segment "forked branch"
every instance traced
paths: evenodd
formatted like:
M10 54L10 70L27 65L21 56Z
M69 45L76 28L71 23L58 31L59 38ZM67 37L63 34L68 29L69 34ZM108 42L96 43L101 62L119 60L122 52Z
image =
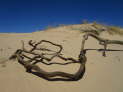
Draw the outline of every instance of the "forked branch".
M115 40L110 40L102 38L97 35L93 33L86 33L83 37L83 41L84 43L86 39L87 40L90 35L92 37L99 41L99 44L104 46L104 50L101 50L101 49L97 51L103 51L103 56L106 56L106 52L104 51L107 51L107 46L110 44L114 44L123 45L123 41ZM121 51L123 50L118 50ZM88 48L88 50L89 50L89 49Z
M19 63L23 65L25 67L26 71L33 74L43 78L50 81L75 81L80 80L83 76L85 72L86 57L86 52L90 50L104 51L103 52L103 56L106 56L105 51L123 51L123 50L115 50L107 49L108 44L116 44L123 45L123 41L114 40L110 40L102 38L95 34L91 33L88 33L84 35L82 41L80 53L77 60L71 57L64 57L61 53L63 48L62 45L56 44L50 41L44 40L42 40L36 43L37 42L32 42L32 40L31 39L28 43L32 48L30 50L26 50L25 46L24 48L24 43L22 40L22 49L18 49L10 58L10 59L17 58ZM62 65L74 64L76 63L80 64L80 66L77 72L74 74L67 73L59 71L55 72L47 72L39 67L40 66L36 65L38 63L42 63L46 65L51 65L55 64ZM104 49L86 49L84 48L86 40L87 40L90 35L92 37L99 41L99 45L100 44L104 46ZM57 51L56 52L52 50L40 47L39 49L38 45L39 45L43 43L43 42L48 43L57 47L59 47L59 50ZM67 62L64 63L50 62L48 61L54 60L52 59L56 57L57 57ZM43 53L42 51L55 52L53 53L51 54L47 53ZM41 52L41 54L39 54L35 52L37 50ZM51 58L46 57L46 55L52 55ZM34 56L32 57L28 56L27 54L30 54ZM56 78L56 76L60 76L60 78ZM24 60L27 59L29 60Z

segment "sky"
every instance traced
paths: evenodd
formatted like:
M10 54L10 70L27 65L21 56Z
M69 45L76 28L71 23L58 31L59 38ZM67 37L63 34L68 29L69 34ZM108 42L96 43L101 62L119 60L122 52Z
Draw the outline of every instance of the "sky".
M96 21L103 24L120 26L123 27L123 0L0 0L0 32L4 33L12 33L10 32L23 33L33 32L35 31L44 29L48 26L55 26L61 24L69 25L70 24L78 24L82 23L82 20L87 20L91 22Z

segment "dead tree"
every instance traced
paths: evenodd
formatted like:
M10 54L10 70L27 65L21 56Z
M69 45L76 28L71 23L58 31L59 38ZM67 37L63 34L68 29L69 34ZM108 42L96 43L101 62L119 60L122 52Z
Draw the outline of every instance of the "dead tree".
M99 36L92 33L88 33L84 35L83 38L81 46L80 55L79 53L78 58L77 60L71 57L65 58L61 53L63 48L62 45L56 44L50 41L44 40L39 41L41 42L35 43L37 42L32 42L32 40L31 39L28 43L32 48L30 50L26 50L24 46L24 42L22 40L22 49L18 49L9 59L17 58L18 62L23 65L28 73L31 73L38 76L50 81L75 81L80 80L83 76L85 72L85 67L87 59L86 58L86 53L88 50L92 50L103 51L103 56L106 56L106 51L123 51L121 50L111 50L107 49L107 45L110 44L116 44L123 45L123 41L113 40L104 39L100 37ZM40 66L36 65L38 63L42 63L48 65L56 64L61 65L67 65L72 63L76 63L80 64L80 66L77 72L74 74L67 73L59 71L55 72L47 72L39 67ZM99 45L100 44L104 46L104 49L84 49L85 43L89 36L93 37L99 41ZM49 49L46 49L41 47L39 48L37 47L38 45L43 43L43 42L52 44L53 45L60 48L59 49L58 51L53 51ZM49 62L55 58L55 57L59 57L61 59L66 61L66 63L61 63L53 62ZM48 53L44 53L41 51L45 51L54 52L50 54ZM35 51L35 50L39 50L41 53L42 54L37 54ZM49 58L44 55L51 55L53 56ZM29 54L33 55L33 57L29 57L29 56L25 54ZM60 78L55 78L53 77L60 76ZM25 58L27 59L29 60L25 60Z

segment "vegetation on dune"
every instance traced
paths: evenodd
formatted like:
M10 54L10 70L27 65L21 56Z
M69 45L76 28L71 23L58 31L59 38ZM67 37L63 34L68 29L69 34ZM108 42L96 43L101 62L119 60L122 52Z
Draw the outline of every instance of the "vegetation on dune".
M98 36L101 32L105 32L104 31L109 33L111 35L123 35L123 28L117 26L113 26L97 23L99 22L94 21L92 24L92 26L96 28L96 30L92 30L91 29L92 33L96 33ZM89 22L85 21L83 21L83 24L89 24Z
M96 34L99 35L103 32L106 32L110 34L111 35L121 35L122 37L123 33L123 28L116 26L112 26L99 23L95 21L91 23L86 20L83 20L81 24L73 24L69 25L63 24L56 25L52 26L54 25L49 25L44 29L45 31L53 29L54 30L60 30L56 28L63 27L67 29L65 30L69 29L67 30L77 30L81 32L82 33L91 32ZM40 31L39 29L38 31Z
M113 26L108 26L108 33L113 35L118 34L119 35L123 35L123 29L119 27Z

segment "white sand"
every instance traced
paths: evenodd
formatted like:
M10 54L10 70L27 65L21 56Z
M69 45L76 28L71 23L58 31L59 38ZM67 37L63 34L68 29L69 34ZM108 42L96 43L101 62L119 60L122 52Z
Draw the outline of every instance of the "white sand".
M16 61L10 61L8 62L4 65L0 65L0 92L123 92L123 71L122 73L123 67L123 52L109 52L107 53L107 57L102 57L102 54L96 51L88 51L87 56L88 61L87 62L86 67L86 71L83 78L81 80L72 82L57 81L57 82L48 81L34 75L25 72L25 68ZM75 58L77 58L79 53L81 44L82 36L79 31L70 30L68 31L63 27L56 29L52 29L45 31L41 32L37 32L26 34L13 34L15 33L7 34L0 34L0 61L2 61L8 58L15 51L19 48L21 48L21 40L25 40L24 41L26 45L28 41L32 39L37 41L42 40L47 40L63 45L64 48L63 53L66 56L71 56ZM77 71L78 67L77 63L76 65L72 64L73 65L65 66L60 66L56 65L48 66L42 65L42 68L47 69L47 71L61 70L64 71L73 73ZM86 44L86 48L99 48L101 47L96 40L90 37ZM113 36L109 35L105 33L104 33L100 36L111 39L122 40L123 42L123 37L117 36L119 35ZM123 46L117 45L112 45L108 47L111 49L123 49ZM55 62L59 59L54 59Z

